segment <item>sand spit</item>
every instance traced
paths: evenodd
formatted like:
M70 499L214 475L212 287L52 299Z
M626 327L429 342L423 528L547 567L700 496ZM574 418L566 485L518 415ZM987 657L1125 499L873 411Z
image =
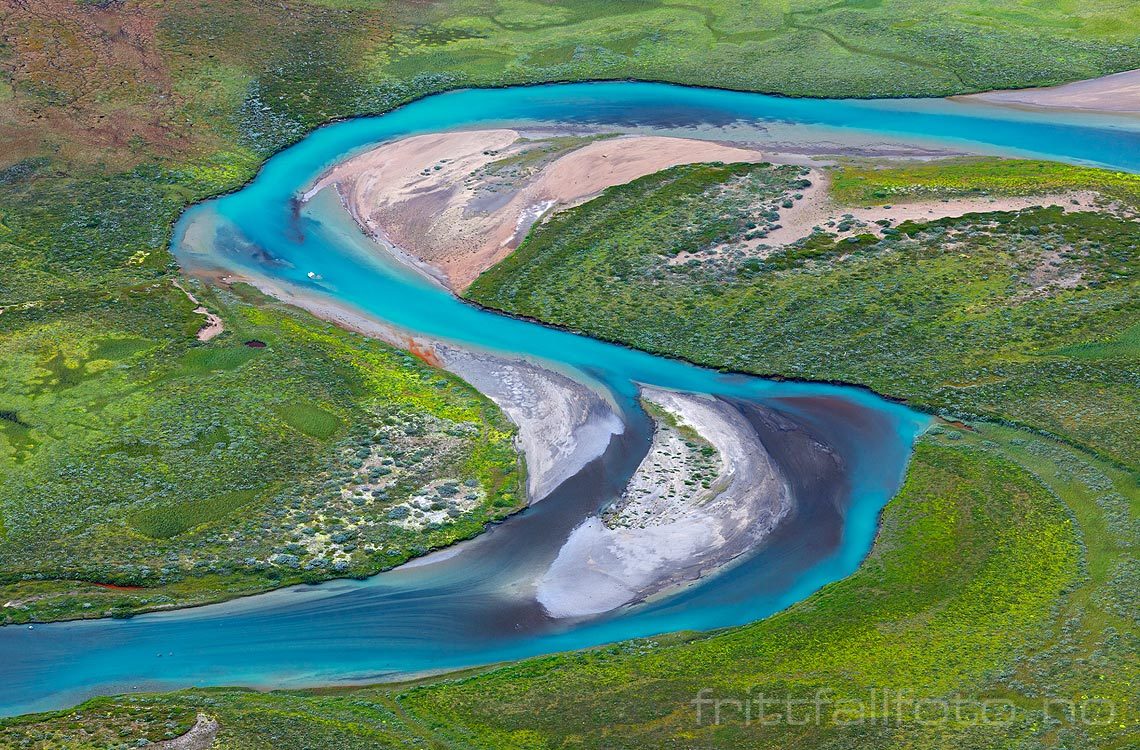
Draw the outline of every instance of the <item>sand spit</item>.
M1098 196L1089 192L1027 196L986 196L923 200L900 195L895 203L876 206L843 207L831 200L829 172L805 154L762 152L693 139L653 136L543 135L524 137L516 130L500 129L429 134L388 143L331 168L303 197L308 201L326 187L335 186L348 213L392 256L456 291L462 291L482 272L510 254L534 223L554 212L586 201L602 190L678 164L708 162L768 162L806 166L811 186L795 192L803 195L789 208L780 210L779 226L762 236L732 246L760 258L821 230L843 237L867 233L882 236L884 228L909 220L928 221L982 212L1015 211L1056 204L1069 211L1103 208ZM715 256L729 248L715 247L671 258L670 265Z
M183 735L169 740L160 741L149 746L160 750L207 750L213 746L219 727L218 721L199 712L195 725Z
M995 91L963 96L954 98L961 100L1027 107L1038 109L1062 109L1122 113L1140 113L1140 70L1131 70L1098 78L1080 81L1051 87Z
M733 406L712 397L642 387L642 398L660 410L650 450L632 477L620 501L601 516L591 516L572 533L537 586L536 598L551 616L559 618L588 616L611 610L708 573L753 548L791 509L790 489L750 424Z
M450 289L463 290L483 271L504 258L520 243L532 224L548 212L579 203L610 187L680 164L717 161L732 162L764 160L759 151L692 139L653 136L589 137L546 136L526 139L514 130L500 129L420 135L389 143L333 167L303 196L306 201L328 185L335 185L352 217L375 238L397 247L435 269Z
M528 474L527 490L530 503L540 501L559 485L605 451L612 437L624 432L624 424L608 403L591 389L561 374L521 359L513 359L436 344L434 350L441 366L460 377L494 401L519 428L519 443L526 460Z
M612 437L622 433L625 427L620 417L600 394L566 376L523 359L470 351L452 345L415 337L342 305L252 278L227 276L213 279L217 284L249 283L265 294L305 310L321 319L410 352L431 365L445 369L464 380L496 403L519 429L518 444L527 464L527 492L529 503L537 502L591 461L604 453Z

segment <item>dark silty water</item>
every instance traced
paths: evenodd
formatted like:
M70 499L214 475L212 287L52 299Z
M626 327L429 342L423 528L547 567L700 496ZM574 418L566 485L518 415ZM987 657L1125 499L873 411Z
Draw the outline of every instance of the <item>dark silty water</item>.
M767 616L852 573L871 547L880 511L900 485L915 436L929 423L926 417L860 389L818 384L786 383L720 373L470 307L405 268L385 260L327 204L317 200L298 210L297 199L327 166L376 143L415 133L459 127L587 126L770 143L799 136L815 142L908 144L983 153L1032 154L1135 171L1140 168L1140 123L1105 116L1037 115L994 107L928 100L881 102L802 100L642 83L602 83L456 92L426 99L386 115L333 124L271 159L245 190L190 209L178 226L173 247L183 262L264 280L295 294L334 302L402 330L476 349L529 358L604 389L620 410L628 428L603 454L541 502L465 545L453 556L359 580L298 587L213 606L132 618L0 628L0 712L9 714L66 706L92 694L198 685L290 686L366 680L480 664L672 631L738 625ZM741 410L789 481L795 509L755 551L720 573L667 596L596 618L578 621L552 621L533 600L533 577L548 566L572 528L619 493L648 446L650 424L636 403L638 383L717 396Z

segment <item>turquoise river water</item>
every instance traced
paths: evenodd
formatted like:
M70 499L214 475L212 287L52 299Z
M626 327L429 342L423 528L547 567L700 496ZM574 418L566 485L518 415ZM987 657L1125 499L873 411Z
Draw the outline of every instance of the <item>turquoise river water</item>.
M1049 114L939 100L861 101L798 100L659 84L616 82L461 91L435 96L380 116L329 125L272 158L246 189L189 209L177 227L173 248L187 268L222 270L264 280L293 294L333 302L408 333L547 364L606 392L628 426L604 454L542 501L463 546L457 555L430 564L400 569L367 579L297 587L217 605L131 618L0 628L0 714L64 707L91 695L201 685L295 686L367 681L506 660L679 630L705 630L751 622L783 609L855 570L872 545L880 512L900 485L915 437L930 418L858 388L772 381L708 370L471 307L379 253L329 200L300 205L297 199L329 165L383 141L415 133L471 127L582 128L675 134L810 152L892 148L946 149L972 153L1029 155L1140 171L1140 121L1108 115ZM673 594L595 618L575 621L551 621L535 604L525 584L546 567L575 525L617 495L648 446L649 424L636 403L637 383L714 395L797 426L785 436L760 416L758 434L793 484L796 511L752 553L723 571ZM831 464L812 463L804 445L826 445Z

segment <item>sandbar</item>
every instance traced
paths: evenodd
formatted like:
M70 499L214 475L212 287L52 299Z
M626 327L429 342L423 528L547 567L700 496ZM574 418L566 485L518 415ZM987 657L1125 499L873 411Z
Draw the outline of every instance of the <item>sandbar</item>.
M760 151L694 139L654 136L553 136L525 137L513 129L437 133L410 137L382 145L333 167L304 194L305 201L329 185L335 185L349 213L374 238L395 246L434 269L434 275L456 292L465 289L477 276L515 250L533 224L552 211L578 204L606 189L676 165L709 162L757 162L766 159Z
M537 585L536 598L552 618L572 618L600 614L641 600L714 571L754 548L785 516L793 506L789 486L747 419L735 407L715 397L642 387L642 398L650 407L656 424L650 450L638 467L619 501L604 513L591 516L575 528Z
M953 98L965 101L977 101L994 104L1013 105L1038 109L1056 109L1124 113L1140 113L1140 70L1131 70L1096 78L1048 87L992 91Z

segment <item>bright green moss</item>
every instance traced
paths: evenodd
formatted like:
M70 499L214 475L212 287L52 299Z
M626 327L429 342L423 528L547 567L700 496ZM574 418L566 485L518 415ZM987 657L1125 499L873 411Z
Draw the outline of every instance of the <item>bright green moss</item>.
M1061 194L1077 191L1094 191L1109 199L1116 199L1132 205L1140 205L1140 175L1051 162L981 158L961 158L887 165L854 161L845 162L832 173L831 195L839 202L848 205L870 205L936 198L1017 195Z

